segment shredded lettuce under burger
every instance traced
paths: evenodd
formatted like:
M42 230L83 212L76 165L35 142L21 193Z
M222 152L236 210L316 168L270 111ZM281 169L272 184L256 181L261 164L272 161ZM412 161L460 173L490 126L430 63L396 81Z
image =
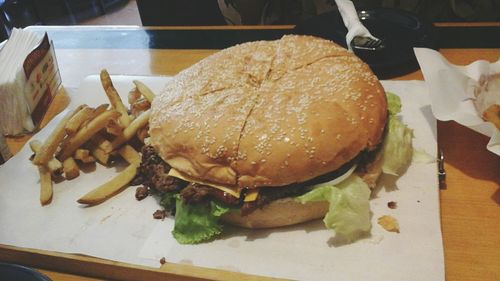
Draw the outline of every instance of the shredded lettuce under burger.
M383 163L382 169L384 173L398 176L403 168L405 168L411 161L413 153L412 141L413 137L413 130L400 121L396 115L401 109L401 103L399 97L391 93L387 93L388 107L389 111L388 128L387 134L384 140L383 145L382 159Z
M350 241L354 240L371 229L370 216L370 209L369 200L371 191L367 184L359 177L353 174L347 179L336 185L320 184L316 186L309 192L298 197L297 200L302 203L321 201L329 201L329 210L326 214L323 220L326 227L335 231L335 234L340 236Z
M178 242L182 244L194 244L209 240L223 232L223 226L219 221L220 216L221 216L230 210L230 209L215 201L211 201L206 204L186 204L177 196L176 204L175 227L174 225L173 235Z
M351 174L348 178L337 184L324 183L312 186L310 191L296 198L299 202L304 203L318 201L329 201L329 209L323 220L326 227L334 231L338 235L349 241L354 241L371 229L369 198L371 191L367 184L358 176ZM166 210L171 210L175 207L175 226L172 232L177 241L182 244L194 244L210 240L223 232L223 225L219 218L231 209L217 202L194 205L183 203L177 192L169 192L162 196L161 204ZM396 115L401 111L401 104L400 99L397 95L387 92L388 109L389 113L386 135L382 145L382 172L396 176L411 162L413 151L412 142L413 134L412 130L399 120Z

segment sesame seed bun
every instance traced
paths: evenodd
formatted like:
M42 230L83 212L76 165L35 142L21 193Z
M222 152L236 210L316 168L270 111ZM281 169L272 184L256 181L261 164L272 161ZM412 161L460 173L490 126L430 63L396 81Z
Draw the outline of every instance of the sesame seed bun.
M150 122L150 143L167 163L177 170L193 178L212 183L251 188L266 186L280 186L305 181L335 170L358 155L361 151L373 149L380 143L386 121L387 108L384 90L376 77L365 63L346 50L330 41L308 36L288 35L279 40L251 42L225 49L203 60L175 76L160 95L153 101Z

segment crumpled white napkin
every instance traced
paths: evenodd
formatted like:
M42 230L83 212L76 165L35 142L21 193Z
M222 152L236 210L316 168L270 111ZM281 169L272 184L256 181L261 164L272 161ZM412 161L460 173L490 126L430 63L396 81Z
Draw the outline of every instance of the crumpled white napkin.
M336 4L337 5L345 26L348 30L346 37L346 41L348 49L352 51L350 44L352 40L355 36L360 36L369 37L374 39L378 39L371 34L368 30L360 21L357 13L354 6L353 2L349 0L335 0Z
M446 121L452 120L475 131L490 137L490 140L487 145L487 149L497 155L500 155L500 131L491 123L483 120L473 104L474 94L474 90L481 76L487 74L500 73L500 59L496 62L490 63L489 61L479 60L465 66L460 66L452 64L442 55L437 51L425 48L413 48L423 74L429 93L431 108L434 115L438 120Z

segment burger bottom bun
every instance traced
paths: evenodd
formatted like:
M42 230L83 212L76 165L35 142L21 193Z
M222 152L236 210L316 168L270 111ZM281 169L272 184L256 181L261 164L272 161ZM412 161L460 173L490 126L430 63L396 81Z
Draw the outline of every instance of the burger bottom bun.
M309 221L323 217L328 210L330 204L326 201L312 202L303 204L289 197L274 201L260 208L245 216L241 216L237 211L230 212L221 217L223 221L230 224L253 229L278 227L296 224Z
M269 204L262 207L245 216L241 216L238 211L232 211L221 217L223 221L230 224L253 229L278 227L292 225L301 223L321 218L326 214L329 208L329 202L325 201L311 202L303 204L290 197L275 200ZM370 189L374 188L382 172L382 157L380 149L372 163L367 164L364 172L356 174L368 185Z

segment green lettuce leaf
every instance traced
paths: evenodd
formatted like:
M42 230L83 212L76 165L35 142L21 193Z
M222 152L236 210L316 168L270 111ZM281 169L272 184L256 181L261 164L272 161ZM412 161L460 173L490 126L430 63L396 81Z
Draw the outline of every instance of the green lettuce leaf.
M382 171L387 174L395 175L395 176L399 175L404 168L411 162L413 153L412 138L413 140L413 130L408 127L395 116L391 115L389 117L387 134L384 140L382 150Z
M401 111L401 106L402 108L400 97L390 92L386 92L387 103L388 109L390 115L395 115Z
M326 227L335 231L335 234L341 236L349 241L353 241L357 239L363 234L367 232L371 229L369 200L371 191L367 184L360 178L356 175L352 175L336 186L325 184L321 184L316 186L309 192L296 198L299 202L304 203L318 201L329 201L329 210L323 220Z
M214 201L204 204L184 204L178 195L176 197L176 204L175 225L172 234L177 241L182 244L194 244L207 241L222 233L223 227L219 219L222 215L229 211L230 209Z
M176 197L177 197L179 192L166 192L161 195L160 204L166 211L171 212L175 211L176 203Z
M382 154L382 171L387 174L395 175L395 176L399 175L404 168L411 162L413 154L413 148L412 144L413 134L413 130L407 126L397 118L396 114L401 111L401 102L399 96L389 92L386 93L389 114L387 134L384 140Z

